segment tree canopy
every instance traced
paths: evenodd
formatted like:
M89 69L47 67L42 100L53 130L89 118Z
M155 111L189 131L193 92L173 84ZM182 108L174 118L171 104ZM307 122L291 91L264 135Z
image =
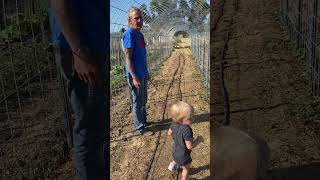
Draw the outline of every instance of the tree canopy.
M144 18L149 20L151 21L155 19L155 18L159 18L165 20L170 20L170 14L175 13L181 17L181 18L186 19L188 23L194 27L198 27L198 29L203 30L204 26L203 28L204 21L209 13L210 9L210 5L208 4L206 0L151 0L150 3L150 9L148 12L147 6L143 4L140 8L142 9Z

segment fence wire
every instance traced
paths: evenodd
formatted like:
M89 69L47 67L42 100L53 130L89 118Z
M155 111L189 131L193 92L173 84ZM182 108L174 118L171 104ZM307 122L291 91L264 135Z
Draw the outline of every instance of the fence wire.
M304 57L312 87L312 92L314 96L320 96L319 69L319 46L318 42L319 36L319 11L320 9L318 0L280 0L280 15L282 23L288 28L289 35L291 40L295 42L297 48L300 55Z
M0 175L1 179L56 179L62 166L69 158L68 141L66 137L71 138L70 126L71 114L68 101L63 90L65 86L60 74L57 70L50 44L51 38L47 12L49 0L0 0ZM172 51L172 34L158 33L152 34L144 33L147 47L148 68L152 75L170 55ZM111 87L112 95L118 93L127 87L124 71L125 60L121 45L121 34L112 33L110 39ZM204 76L208 87L209 79L208 35L194 36L192 48L199 67ZM167 29L163 32L171 32L171 29Z
M110 75L111 91L113 96L123 91L124 88L127 88L127 81L126 81L124 68L126 63L124 54L121 43L121 33L114 33L110 35L110 56L111 70ZM170 56L173 49L172 42L173 37L163 36L158 36L150 34L146 34L145 38L147 46L147 51L148 71L152 74L158 69L160 64ZM201 34L191 36L191 47L193 55L197 63L199 69L203 77L205 85L207 89L207 93L209 96L210 72L210 68L209 57L210 53L209 36L209 31Z
M110 35L110 61L111 65L110 80L111 95L113 96L123 91L124 88L128 88L127 85L127 81L125 77L125 70L124 70L126 62L125 63L125 58L121 43L121 33L114 33ZM147 56L148 70L151 75L160 67L161 63L165 60L171 55L172 49L172 37L164 36L158 36L151 34L144 34L147 50Z
M0 0L0 99L0 179L53 179L58 175L58 170L64 162L67 157L67 142L61 117L63 112L62 99L59 93L57 77L53 55L50 49L50 33L47 12L49 1L45 0Z
M207 54L209 46L208 39L205 41L200 41L200 36L196 38L197 34L201 34L204 32L209 32L209 20L210 22L209 12L210 2L207 0L196 0L198 1L186 0L182 1L172 0L159 1L155 0L122 0L124 1L111 0L110 7L111 53L111 86L112 96L121 91L127 84L124 75L123 69L125 65L124 59L124 55L121 49L120 32L127 28L127 11L131 6L135 6L141 9L144 21L144 25L142 29L144 35L147 42L148 62L149 71L152 73L157 69L159 64L168 57L172 49L172 41L174 41L174 35L178 32L185 32L194 38L193 50L194 56L198 61L198 65L203 67L200 68L207 86L209 85L209 64ZM163 52L163 48L169 52ZM206 47L203 43L207 44Z
M207 97L209 97L210 93L210 51L209 32L205 32L200 34L194 35L191 36L191 46L192 52L197 64L198 68L200 71L203 77L206 89L207 89Z

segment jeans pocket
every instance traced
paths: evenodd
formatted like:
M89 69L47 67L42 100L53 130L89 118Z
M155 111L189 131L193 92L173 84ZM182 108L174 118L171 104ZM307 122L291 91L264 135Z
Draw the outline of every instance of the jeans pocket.
M61 48L56 46L54 49L55 51L55 58L57 66L60 71L60 72L65 80L68 81L70 81L73 77L75 73L74 72L73 60L73 56L70 50L62 49Z

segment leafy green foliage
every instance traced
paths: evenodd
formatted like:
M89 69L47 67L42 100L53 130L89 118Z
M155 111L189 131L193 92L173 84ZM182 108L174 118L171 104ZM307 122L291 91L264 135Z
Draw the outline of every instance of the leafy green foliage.
M186 19L200 30L204 30L204 26L203 24L208 15L210 11L210 6L207 2L206 0L155 0L151 0L150 3L150 16L154 19L161 16L166 17L173 13L182 14L184 14L184 17L181 17Z
M41 16L37 15L34 15L26 16L22 14L18 14L14 16L9 19L7 25L4 29L0 31L0 41L9 42L14 42L22 40L24 40L31 37L33 35L31 34L36 34L41 31L41 23L48 24L48 18L47 13L42 13Z
M111 82L110 86L112 91L113 91L123 86L126 82L124 73L124 69L125 65L124 64L122 65L116 65L112 67L111 72Z

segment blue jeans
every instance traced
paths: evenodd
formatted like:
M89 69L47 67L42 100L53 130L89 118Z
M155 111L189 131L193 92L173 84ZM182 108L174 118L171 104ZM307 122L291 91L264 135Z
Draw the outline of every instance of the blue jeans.
M147 93L147 77L140 79L141 83L141 86L139 90L133 85L133 81L131 76L129 75L127 78L129 88L131 92L132 98L132 107L134 123L134 129L138 131L142 131L144 128L147 122L147 117L146 119L147 113L146 113Z
M104 173L106 170L104 167L103 146L103 142L105 139L107 134L106 130L107 124L107 96L106 71L105 58L96 58L99 62L99 67L102 67L101 70L105 82L103 86L95 87L89 85L79 79L77 74L73 69L71 62L72 58L72 54L68 51L56 47L55 52L57 65L65 80L67 85L69 99L75 116L75 120L73 128L73 147L75 159L76 180L87 180L104 179Z

